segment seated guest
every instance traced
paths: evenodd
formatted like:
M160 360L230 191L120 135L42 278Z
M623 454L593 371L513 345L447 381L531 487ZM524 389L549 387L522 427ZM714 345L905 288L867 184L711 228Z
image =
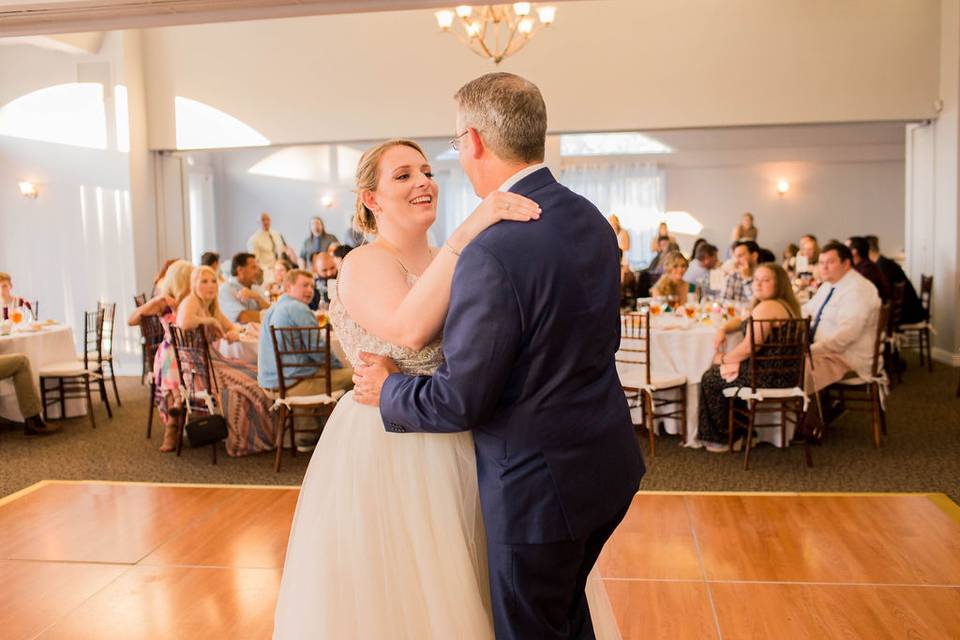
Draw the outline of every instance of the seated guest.
M796 257L799 251L799 247L793 243L789 243L785 249L782 255L783 260L782 265L783 268L792 279L796 276Z
M60 431L60 427L46 424L41 416L42 407L34 382L29 360L26 355L13 353L0 355L0 379L13 378L16 398L21 414L24 418L24 434L29 436L34 435L48 435Z
M273 269L274 273L273 281L266 287L266 289L272 301L276 300L279 296L283 294L283 283L287 272L298 267L285 256L281 256L275 264Z
M758 264L771 263L776 262L776 257L774 253L770 250L762 247L760 247L758 253Z
M747 386L751 384L749 365L751 343L749 319L744 321L735 320L718 330L716 345L717 351L712 367L703 374L699 392L698 437L708 451L718 453L729 451L728 438L728 411L727 400L723 395L723 388ZM784 320L800 318L801 309L793 293L789 277L781 266L772 263L765 263L758 266L751 282L754 300L751 317L758 320ZM738 329L744 330L747 337L728 353L723 353L727 333ZM765 388L785 387L793 382L770 373L768 378L757 382ZM776 355L769 349L761 350L761 355ZM745 433L735 434L735 439L744 437ZM761 336L760 343L769 336Z
M850 248L854 267L861 275L874 284L882 301L888 301L892 294L889 283L876 263L869 258L869 245L866 239L860 236L849 237L846 244Z
M710 272L717 268L719 263L717 247L707 242L703 242L697 248L694 254L694 260L690 262L684 277L685 281L698 287L703 296L715 297L719 295L721 291L710 288Z
M341 246L340 243L336 242L332 242L328 247L326 253L332 257L335 253L337 249Z
M753 295L751 285L754 272L758 264L759 254L759 248L753 240L745 240L737 243L734 248L733 255L736 266L735 270L728 276L722 297L725 300L736 302L749 303Z
M314 276L308 271L296 269L288 272L285 282L285 293L265 314L259 341L258 383L271 398L279 395L279 373L277 369L273 340L270 328L304 327L317 326L317 319L307 305L314 297ZM331 386L333 390L349 390L352 386L353 370L342 365L335 355L331 354ZM310 378L287 387L287 395L304 396L326 393L325 380ZM310 354L301 355L304 366L296 369L286 369L285 376L310 376L316 374L323 361L318 358L312 360ZM297 448L308 449L315 445L318 435L301 434L301 424L297 423ZM309 429L309 418L303 428Z
M621 263L620 275L621 293L621 309L633 309L636 302L637 295L636 292L637 280L636 276L629 266Z
M333 255L334 260L338 273L343 260L354 247L347 245L340 245L334 250Z
M891 288L891 296L894 285L904 283L904 297L901 315L901 323L908 324L922 322L927 320L927 313L923 308L919 297L912 283L897 262L880 254L878 237L874 235L865 236L868 243L870 260L876 263L886 279Z
M707 244L708 242L705 238L701 237L696 239L691 249L690 256L690 260L691 262L696 259L697 251L699 247L703 244Z
M225 279L220 271L220 257L219 253L211 251L202 253L200 260L200 266L208 266L214 270L218 278L218 283L222 283Z
M819 268L823 283L811 300L802 306L803 315L811 318L811 345L812 367L808 368L807 392L819 391L852 373L865 377L870 377L879 311L881 303L876 287L853 268L851 250L839 242L830 242L820 251ZM807 417L816 418L817 411L807 411Z
M663 259L664 273L651 289L651 295L655 297L666 297L673 307L687 304L689 284L683 279L688 265L686 258L678 250L669 254Z
M801 255L806 261L807 265L806 269L802 271L798 268L797 277L809 279L816 283L820 282L818 262L819 260L820 249L816 235L808 234L801 237L799 244L798 259Z
M313 256L313 271L316 276L315 280L313 297L309 303L310 309L314 311L319 310L321 303L327 305L330 301L330 293L328 290L328 280L337 278L338 272L338 265L334 258L330 254L324 253L318 253Z
M153 283L153 287L151 291L150 297L154 298L160 293L167 271L171 265L178 261L175 258L173 259L167 259L162 266L155 277Z
M654 252L663 252L664 250L660 243L660 239L667 238L668 243L677 244L677 240L675 236L670 233L666 222L659 222L657 233L651 242L651 250Z
M253 255L244 251L235 255L231 262L231 278L219 287L219 305L225 316L232 322L258 322L260 318L260 311L269 307L269 303L262 294L258 293L254 288L262 276L262 272Z
M664 269L662 263L664 258L673 251L678 251L679 249L675 242L673 242L669 236L661 236L655 241L656 249L656 253L647 267L646 271L651 274L659 275L663 273Z
M163 452L170 452L176 448L177 431L176 415L179 405L179 379L170 334L170 326L175 325L177 308L190 293L191 278L194 268L192 264L184 260L177 260L167 267L158 295L134 310L127 321L129 326L138 326L143 316L158 316L164 328L164 341L159 345L153 364L153 377L157 392L156 404L160 418L165 427L163 440L159 450Z
M0 307L16 308L17 307L25 307L33 311L31 303L23 298L17 297L12 294L12 278L8 273L0 272Z
M218 343L221 336L231 342L237 341L246 329L233 323L220 311L218 303L218 286L216 274L210 267L202 266L193 271L191 282L191 292L177 308L177 325L187 332L204 326L210 345L211 362L220 393L221 409L228 425L228 435L224 445L229 456L241 456L273 449L280 426L279 412L271 412L272 401L261 389L257 381L257 366L225 357L218 350Z

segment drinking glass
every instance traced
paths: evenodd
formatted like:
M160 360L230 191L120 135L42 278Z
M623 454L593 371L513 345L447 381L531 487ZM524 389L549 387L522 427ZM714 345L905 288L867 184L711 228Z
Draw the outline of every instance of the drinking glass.
M697 312L696 306L692 303L688 303L683 306L683 311L685 315L688 319L693 319Z
M656 317L661 313L662 309L662 305L659 300L655 300L650 302L649 309L651 316Z
M23 308L19 307L14 307L10 312L10 320L18 327L24 322L25 316Z

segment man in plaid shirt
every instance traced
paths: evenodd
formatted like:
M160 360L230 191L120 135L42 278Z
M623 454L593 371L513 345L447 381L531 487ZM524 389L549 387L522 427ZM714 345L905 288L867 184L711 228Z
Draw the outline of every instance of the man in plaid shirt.
M734 248L733 254L736 264L736 269L727 279L723 295L723 300L745 303L751 302L753 298L752 283L753 274L759 260L759 247L754 241L746 240L737 243Z

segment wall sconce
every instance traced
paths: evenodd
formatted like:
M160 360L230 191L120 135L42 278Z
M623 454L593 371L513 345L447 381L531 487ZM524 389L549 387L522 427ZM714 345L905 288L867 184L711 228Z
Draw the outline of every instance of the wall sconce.
M335 205L335 200L333 196L329 195L325 195L320 198L320 203L322 207L327 208L331 208Z
M18 183L19 190L22 196L32 199L36 199L40 193L36 184L28 181L22 181Z
M785 179L781 179L777 181L776 188L778 195L782 196L788 192L791 186L789 182Z

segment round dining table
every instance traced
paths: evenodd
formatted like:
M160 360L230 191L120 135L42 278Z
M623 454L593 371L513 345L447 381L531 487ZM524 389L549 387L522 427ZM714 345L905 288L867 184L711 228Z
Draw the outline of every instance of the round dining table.
M0 335L0 355L13 354L25 354L30 362L35 384L39 390L39 378L38 371L45 365L72 361L76 359L76 347L72 328L68 324L43 324L39 329L20 328L7 335ZM14 422L22 422L24 417L20 412L12 379L0 380L0 416ZM66 413L70 417L86 415L87 408L84 399L71 399L66 401ZM55 404L47 407L47 417L53 419L61 417L59 404Z
M686 436L683 446L694 448L703 447L697 436L700 381L702 376L711 366L715 355L714 344L718 323L712 320L700 321L688 320L684 318L667 317L654 319L651 323L650 336L650 354L651 368L654 377L665 375L683 375L686 379L687 413ZM758 440L783 447L779 426L773 427L760 427L756 429ZM670 434L679 434L681 430L679 419L662 419L663 429ZM743 338L742 334L734 333L727 336L726 350L730 352ZM642 424L641 410L638 406L632 410L633 423ZM793 425L787 424L787 445L792 438Z

